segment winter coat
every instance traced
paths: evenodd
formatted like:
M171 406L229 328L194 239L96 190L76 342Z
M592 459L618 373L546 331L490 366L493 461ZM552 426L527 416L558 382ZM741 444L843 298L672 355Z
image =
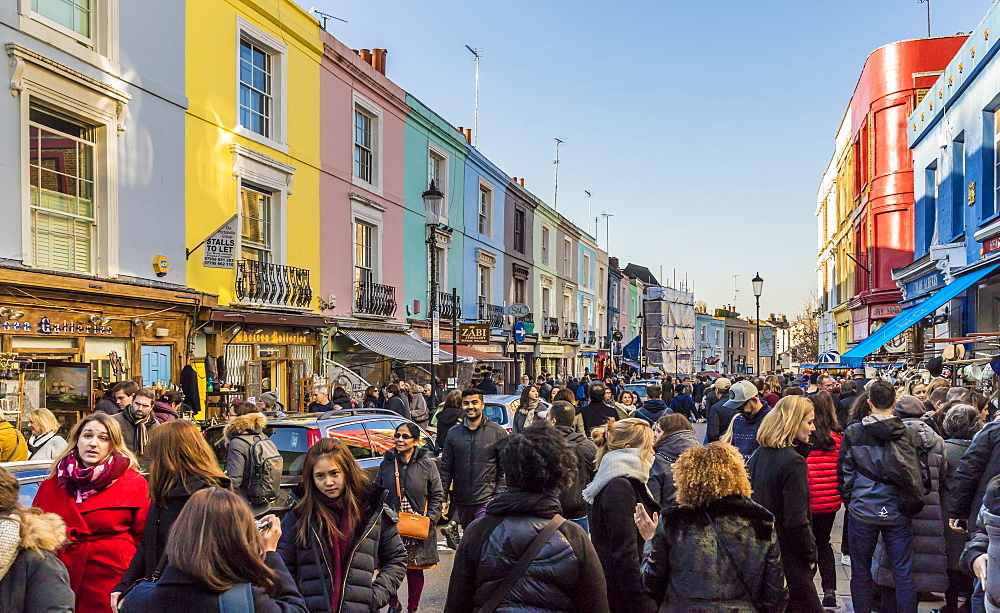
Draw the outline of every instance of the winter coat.
M126 447L134 453L140 461L140 465L144 467L148 466L148 458L141 456L135 451L136 427L125 417L125 410L111 417L118 423L121 430L123 441ZM146 424L147 433L147 437L152 434L152 430L159 424L154 417L150 422Z
M219 593L211 590L173 565L167 565L153 589L139 594L131 593L125 597L122 609L122 613L141 613L167 611L174 613L198 613L219 611ZM279 588L277 596L271 597L262 587L250 586L254 605L252 613L308 613L306 606L281 558L274 552L267 552L264 557L264 563L276 573Z
M910 521L900 510L900 497L921 498L924 493L919 459L917 435L898 418L872 415L849 426L844 433L839 454L838 471L838 485L843 500L852 517L864 522L883 525L903 525ZM860 472L859 468L881 479L873 480Z
M737 413L735 409L725 407L724 404L728 401L728 397L724 397L709 408L708 413L705 443L717 441L728 429L730 423Z
M746 461L760 445L757 439L757 435L760 425L764 418L772 409L765 404L758 412L749 417L742 413L736 414L729 424L732 431L732 437L731 444L737 448Z
M158 401L153 401L153 411L155 419L159 423L163 423L181 418L179 414L170 404Z
M568 447L572 449L577 459L577 473L569 486L560 492L559 499L563 516L569 519L579 519L587 516L587 504L582 495L582 491L592 480L596 471L596 460L597 448L593 441L574 429L566 426L556 426L556 428L564 438Z
M472 613L484 605L550 519L560 512L559 502L553 495L512 489L499 495L488 504L485 516L471 525L464 535L456 552L444 612L449 613ZM609 609L604 575L594 547L581 527L567 520L548 540L496 610L561 613L608 613Z
M972 439L971 445L961 459L955 472L950 490L949 503L947 514L950 518L962 519L967 518L970 527L975 525L987 485L991 479L1000 473L1000 421L991 421Z
M808 469L805 457L808 453L808 445L799 445L780 448L760 447L748 465L754 500L773 514L782 563L785 568L808 568L817 562L817 552L811 526L810 495L808 479Z
M537 410L543 406L539 403L535 403L534 408L524 407L520 407L520 401L517 401L514 413L512 427L512 433L517 434L522 432L533 424L537 416Z
M406 419L410 419L411 413L408 405L403 399L401 394L395 394L386 400L384 408L395 412Z
M395 449L386 451L373 483L388 491L386 505L398 514L400 510L400 501L397 495L395 474L398 459L399 482L402 493L406 497L414 512L429 517L431 527L435 526L440 518L444 500L444 496L437 464L426 449L417 447L414 451L409 462L404 462ZM407 549L409 565L417 567L435 565L439 560L437 549L437 532L433 529L430 537L413 546L404 541Z
M94 412L103 412L109 415L114 415L121 412L121 409L112 396L105 395L97 402Z
M690 419L696 416L696 408L692 397L687 394L681 393L683 394L676 395L670 402L669 406L672 412L681 414Z
M68 444L66 440L54 432L51 432L38 437L32 436L28 438L29 448L29 455L27 459L32 460L54 460L64 451ZM33 447L34 451L30 451Z
M437 421L436 419L437 429L436 442L439 450L443 449L444 442L446 441L449 430L461 420L465 413L461 408L448 407L440 409L437 414Z
M850 410L857 397L858 396L853 395L841 397L838 403L835 404L835 410L838 421L845 429L849 419Z
M411 396L410 401L410 419L423 427L430 419L426 398L422 393L418 393Z
M10 422L0 419L0 462L24 461L28 459L28 452L27 443L19 430L15 429Z
M479 383L478 388L482 391L484 395L494 395L498 394L498 390L496 385L492 378L486 377Z
M673 476L673 465L677 460L681 453L699 444L692 430L679 430L664 437L654 445L655 454L647 485L654 500L661 508L666 509L674 504L676 489Z
M0 611L7 613L72 613L75 605L75 596L70 586L70 579L66 567L53 553L66 539L66 527L62 519L57 515L49 513L44 514L27 511L20 518L20 540L13 561L0 581Z
M163 558L170 529L190 497L196 492L210 486L204 480L191 478L185 485L179 486L167 494L165 506L151 502L146 520L143 539L139 544L127 570L119 583L113 591L123 591L138 580L151 578ZM230 479L220 478L220 486L230 490Z
M651 424L655 424L661 416L670 412L665 402L661 399L648 399L643 403L642 408L636 410L633 416L647 420Z
M968 574L974 577L973 562L982 555L990 555L995 560L998 553L1000 529L1000 485L1000 479L994 478L988 484L984 494L983 502L974 527L970 526L970 540L966 546L961 559L961 568ZM1000 574L990 568L984 584L988 608L992 603L994 611L1000 604Z
M911 569L917 591L943 592L948 588L947 559L944 533L951 530L947 528L941 505L940 488L942 475L948 473L944 453L944 441L919 417L904 417L903 423L917 435L918 449L930 472L930 490L925 492L923 509L912 518L912 537L909 543L913 558ZM890 560L883 546L878 546L875 552L873 577L877 584L889 587L895 586Z
M507 432L500 426L483 416L480 425L474 430L468 428L463 420L449 430L447 439L444 443L439 470L443 488L446 492L452 487L451 503L465 505L477 505L486 503L502 488L503 480L502 470L499 465L496 443L507 437Z
M223 432L224 439L228 441L226 468L226 473L231 482L232 489L249 501L249 496L246 490L248 477L248 473L252 466L250 455L252 445L257 441L268 438L263 433L266 423L266 417L261 413L250 413L233 418L227 423ZM270 505L266 503L256 506L251 505L252 512L257 516L269 510Z
M183 367L180 376L179 383L187 404L193 409L193 413L199 413L201 410L201 404L200 395L203 388L198 374L190 363Z
M582 417L586 433L590 435L594 428L603 426L611 419L617 419L618 415L615 408L606 404L592 402L578 409L578 414Z
M830 434L835 443L834 449L827 451L814 448L806 458L808 469L808 481L809 485L811 513L815 515L837 512L841 507L842 500L838 489L837 474L837 468L839 453L842 437L839 433L831 432Z
M645 542L635 525L634 516L637 503L643 503L650 517L660 510L645 484L631 477L615 477L596 496L588 514L592 542L602 565L607 586L609 607L612 613L651 613L656 610L656 603L643 592L640 574L640 564Z
M71 588L76 595L76 612L107 611L110 606L110 594L120 581L131 561L144 532L149 503L147 481L135 470L129 467L119 479L105 489L87 498L77 506L74 498L56 484L56 476L49 477L40 485L33 502L36 507L58 515L65 521L70 543L56 553L65 565L69 574Z
M314 401L309 403L306 408L306 412L311 413L326 413L324 412L335 410L335 404L332 400L328 400L328 402L324 404L319 403Z
M946 468L946 473L942 479L941 488L941 502L944 509L949 508L951 497L951 490L954 480L954 476L962 456L972 443L971 439L948 439L944 441ZM960 532L953 530L946 526L943 531L945 540L949 571L956 571L961 569L960 560L962 553L969 538L968 532ZM947 524L947 516L943 519Z
M659 613L756 613L755 600L761 613L783 612L788 596L772 514L748 498L734 495L717 500L702 508L673 507L665 510L644 556L641 573L644 590L659 604ZM754 600L750 599L743 586L744 582L754 591ZM736 562L735 566L721 547L725 547ZM709 523L705 513L712 517L715 531Z
M371 613L385 607L400 585L405 574L407 555L396 526L398 519L395 513L385 505L388 491L374 485L362 498L363 504L361 518L351 537L350 556L343 561L345 576L336 578L343 586L339 605L331 612L334 581L328 561L332 559L330 540L318 524L310 525L308 541L304 546L297 537L299 520L296 508L283 517L278 551L306 602L309 613Z

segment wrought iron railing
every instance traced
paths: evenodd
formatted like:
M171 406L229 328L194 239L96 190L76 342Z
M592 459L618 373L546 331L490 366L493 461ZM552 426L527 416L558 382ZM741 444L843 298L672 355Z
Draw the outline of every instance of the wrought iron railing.
M437 306L440 318L449 320L456 319L460 319L462 315L461 300L459 295L456 300L451 293L437 292Z
M362 282L357 284L356 291L354 309L355 314L369 315L383 317L394 317L397 306L394 287L371 282Z
M563 334L562 338L579 342L580 338L579 329L578 323L574 322L566 322L564 325Z
M610 349L611 341L610 337L606 336L603 336L598 339L598 348L602 350L606 350Z
M237 300L241 302L271 306L288 306L304 308L309 306L312 298L312 290L310 286L310 270L254 260L237 260L237 270L235 286Z
M528 313L527 315L521 316L509 316L510 320L510 325L513 325L517 322L522 322L526 324L534 323L534 318L533 313Z
M596 345L596 334L594 330L590 330L585 332L583 340L584 344L591 346Z
M543 336L558 336L560 330L558 318L552 317L544 317L543 324Z
M504 321L503 307L499 305L495 305L480 301L478 304L478 320L482 323L487 323L492 327L503 327Z

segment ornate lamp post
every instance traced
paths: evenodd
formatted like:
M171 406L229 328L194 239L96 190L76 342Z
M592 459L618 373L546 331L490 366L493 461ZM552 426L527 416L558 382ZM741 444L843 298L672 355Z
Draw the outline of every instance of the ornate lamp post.
M756 301L756 316L755 320L756 328L756 353L755 374L760 377L760 325L759 321L760 313L760 298L762 294L762 290L764 281L760 276L759 271L752 280L753 293Z
M441 211L444 195L436 186L432 179L428 190L423 193L422 198L424 203L427 228L427 242L429 254L429 313L431 317L432 327L431 359L430 366L430 382L431 390L430 397L432 405L436 407L436 370L440 344L440 323L438 305L438 292L437 253L435 233L442 219Z

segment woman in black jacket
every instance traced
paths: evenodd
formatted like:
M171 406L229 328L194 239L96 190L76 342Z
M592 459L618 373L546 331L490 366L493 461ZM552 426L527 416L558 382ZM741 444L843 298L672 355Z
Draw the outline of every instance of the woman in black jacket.
M200 490L192 496L179 515L171 531L166 553L168 562L158 582L139 584L123 597L122 613L200 613L220 610L220 601L225 600L235 606L229 609L259 613L306 613L305 604L281 559L275 552L282 531L274 514L261 519L269 523L260 533L246 503L236 493L220 488L211 487Z
M364 395L363 404L363 408L382 408L384 403L380 390L375 386L369 386L366 390Z
M461 402L461 390L452 390L447 393L441 407L436 414L435 421L437 429L436 443L439 450L442 450L449 430L459 421L464 414Z
M816 572L817 551L811 527L810 495L806 457L811 450L808 441L814 430L814 406L808 398L801 396L789 396L781 399L761 423L757 436L760 447L751 457L748 466L753 493L753 500L767 509L774 515L782 563L790 594L788 611L823 613L813 578Z
M371 483L370 477L358 465L347 446L339 439L323 438L310 447L303 463L302 497L296 506L284 516L278 550L304 598L310 613L370 613L385 607L400 585L405 574L407 555L396 526L396 515L385 506L389 492Z
M444 494L436 462L424 447L419 445L422 431L413 423L407 422L399 425L394 432L394 449L387 450L374 480L375 484L388 492L387 505L397 513L401 510L429 517L431 529L429 537L425 539L401 537L407 553L407 569L406 573L408 604L407 611L417 611L424 583L424 570L436 567L438 561L436 524L440 517L444 499ZM395 594L391 598L388 613L401 613L401 606Z
M659 613L683 613L689 611L721 611L747 613L783 612L788 597L771 513L750 499L751 490L742 457L734 447L719 441L703 447L696 446L682 453L673 467L677 505L665 510L663 520L656 524L640 509L637 522L644 536L653 538L646 550L642 566L642 587L659 605Z
M561 613L608 613L609 609L604 575L595 549L580 526L561 517L558 492L569 485L575 474L576 458L559 432L546 424L540 422L500 443L499 461L509 488L488 503L485 516L470 525L460 543L454 560L445 609L445 613L471 613L483 607L494 595L501 596L497 610ZM558 527L544 543L527 568L504 594L498 591L519 560L535 539L553 520Z
M144 579L152 580L163 568L168 535L172 526L192 494L208 487L230 488L230 481L219 468L214 454L194 423L186 420L175 420L160 425L152 431L147 448L151 461L149 477L151 502L142 539L127 571L111 595L113 609L120 593L137 581Z

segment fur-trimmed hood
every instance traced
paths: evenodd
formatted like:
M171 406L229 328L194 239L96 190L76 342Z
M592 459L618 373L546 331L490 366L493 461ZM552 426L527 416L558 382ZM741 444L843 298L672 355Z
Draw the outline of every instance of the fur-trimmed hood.
M27 549L54 551L68 541L65 522L61 517L53 513L43 513L35 509L25 509L21 516L20 529L21 542L20 547Z
M266 418L264 414L260 413L250 413L244 415L235 417L227 423L224 429L224 435L227 440L231 440L237 436L245 434L257 434L261 433L266 425Z

